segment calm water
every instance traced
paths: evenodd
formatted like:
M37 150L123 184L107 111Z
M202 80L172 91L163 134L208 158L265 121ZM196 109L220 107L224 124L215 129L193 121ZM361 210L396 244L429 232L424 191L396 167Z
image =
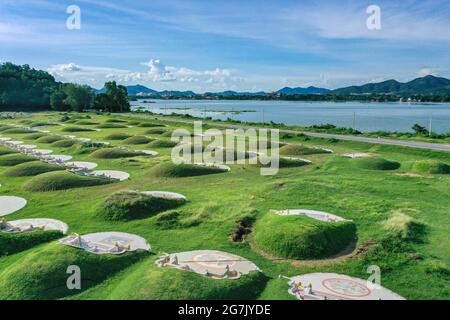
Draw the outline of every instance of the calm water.
M220 100L216 101L198 100L157 100L145 99L154 103L147 103L140 101L132 103L133 107L141 106L153 112L166 114L175 113L204 117L205 116L224 120L228 118L244 121L258 122L269 121L291 125L299 125L306 126L329 123L341 127L353 127L354 116L356 129L366 132L383 130L388 131L410 131L413 124L418 123L428 128L431 117L433 132L445 133L450 132L450 104L418 104L396 103L358 103L354 102L348 103L316 102L258 101L236 101ZM251 111L235 114L240 111Z

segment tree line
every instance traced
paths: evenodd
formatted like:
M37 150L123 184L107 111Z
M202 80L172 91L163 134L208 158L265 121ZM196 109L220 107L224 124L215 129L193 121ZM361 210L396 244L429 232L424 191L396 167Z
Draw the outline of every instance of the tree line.
M105 83L105 92L97 94L90 86L71 83L67 83L57 82L53 76L47 72L40 70L33 69L28 65L17 65L10 63L4 63L0 65L0 108L18 108L22 109L45 110L51 109L59 111L75 111L80 112L91 109L107 112L125 112L130 111L130 104L127 97L128 95L126 86L119 85L114 81Z

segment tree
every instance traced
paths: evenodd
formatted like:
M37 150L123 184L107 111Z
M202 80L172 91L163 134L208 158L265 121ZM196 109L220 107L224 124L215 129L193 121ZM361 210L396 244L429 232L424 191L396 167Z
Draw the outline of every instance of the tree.
M412 130L414 130L416 134L420 135L427 134L427 132L428 132L426 128L416 123L416 124L413 125Z
M69 106L64 102L67 97L66 93L64 92L62 88L57 89L59 90L54 91L50 97L50 105L53 110L60 111L65 111L69 110L70 106Z
M95 97L94 104L93 108L99 110L110 112L125 112L130 111L130 104L127 97L128 93L126 87L121 85L117 85L115 81L105 83L106 93L99 94Z
M65 85L63 90L66 96L64 103L69 106L72 111L82 112L86 109L90 108L93 100L94 95L91 88L85 85L79 85L71 83Z

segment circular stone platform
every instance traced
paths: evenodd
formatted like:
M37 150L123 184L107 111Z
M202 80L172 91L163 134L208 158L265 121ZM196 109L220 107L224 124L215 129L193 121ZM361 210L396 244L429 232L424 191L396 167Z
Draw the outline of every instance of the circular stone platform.
M24 149L26 149L31 150L29 149L34 149L38 146L34 145L30 145L24 144L19 146L21 147L19 148Z
M196 250L192 251L182 252L162 256L155 262L162 267L170 267L193 272L216 279L237 279L244 275L245 275L252 271L260 271L260 269L253 263L239 256L225 252L213 250Z
M0 196L0 216L5 216L13 213L21 209L26 206L27 202L24 198L13 196Z
M90 142L93 140L89 138L79 138L75 137L77 138L73 138L74 140L82 142Z
M281 157L284 159L295 161L303 162L308 163L312 163L312 161L306 159L295 157Z
M4 142L12 140L11 138L7 137L1 137L0 140L0 142Z
M133 234L118 232L102 232L98 233L93 233L80 236L80 235L75 234L60 240L59 242L65 245L76 247L95 254L121 254L130 251L134 251L140 249L150 251L151 249L149 245L144 238Z
M312 273L293 277L289 283L291 287L288 292L294 295L301 300L324 300L326 299L333 300L405 300L403 297L383 287L367 281L345 275L332 273Z
M5 232L11 232L15 233L36 231L39 230L43 230L47 231L52 230L56 230L60 231L65 234L68 229L68 225L61 221L53 219L41 218L36 218L34 219L25 219L9 221L5 224L7 224L6 228L0 229L0 231Z
M98 170L91 172L96 176L101 176L110 178L117 179L121 181L128 179L130 175L128 173L120 171L110 170Z
M150 150L136 150L137 153L141 153L147 155L155 156L159 154L158 152Z
M355 158L363 158L372 157L373 155L369 153L365 153L359 152L361 153L349 153L343 154L344 157Z
M37 155L48 155L53 153L53 151L48 149L34 149L33 152L34 153Z
M154 197L167 199L186 200L188 199L185 196L178 193L173 192L159 191L143 191L142 194L148 195Z
M72 156L66 155L49 155L45 157L48 159L58 161L60 162L64 162L68 161L72 159Z
M303 209L289 209L287 210L282 210L275 212L279 215L285 216L290 215L301 215L309 217L318 220L326 222L331 222L348 221L348 220L333 214L328 213L319 211Z
M72 162L67 162L64 164L68 167L82 169L86 169L90 170L95 168L99 165L97 163L91 162L87 162L76 161Z

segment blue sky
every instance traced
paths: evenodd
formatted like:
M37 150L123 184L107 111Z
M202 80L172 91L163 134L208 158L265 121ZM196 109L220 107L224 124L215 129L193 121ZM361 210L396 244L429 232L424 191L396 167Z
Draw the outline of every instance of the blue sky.
M0 62L9 61L47 70L60 80L89 84L98 88L107 80L116 80L124 84L143 84L155 89L193 90L197 92L232 90L248 91L275 90L285 86L318 86L331 88L390 79L405 81L428 74L450 77L450 61L448 54L450 47L450 2L438 0L366 1L281 1L256 0L234 1L149 0L145 1L107 0L0 0ZM66 26L67 15L66 10L69 5L77 5L81 11L81 30L69 30ZM381 30L369 30L365 24L369 15L365 10L373 4L381 8Z

